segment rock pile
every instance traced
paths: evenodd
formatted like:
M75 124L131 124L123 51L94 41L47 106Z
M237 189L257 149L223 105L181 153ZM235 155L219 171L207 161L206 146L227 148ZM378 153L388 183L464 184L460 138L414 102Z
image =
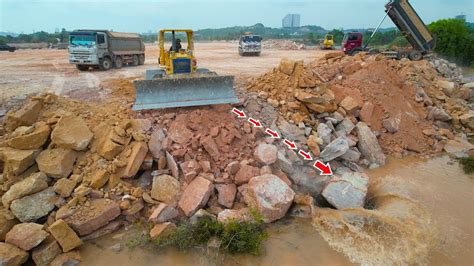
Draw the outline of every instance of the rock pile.
M305 45L304 44L289 40L275 40L271 39L273 40L264 40L262 43L264 49L274 49L293 50L299 50L306 49Z
M358 165L373 167L383 165L385 161L384 153L400 157L412 152L422 155L428 155L440 152L449 141L455 141L457 133L462 140L472 134L474 90L472 84L459 84L459 70L450 64L443 70L445 64L437 61L440 67L436 68L427 61L414 62L407 60L396 61L387 59L380 55L372 56L361 54L354 57L345 56L342 52L330 52L321 59L308 64L298 61L283 59L277 68L249 82L248 90L256 92L260 98L279 110L283 117L292 124L302 129L306 136L306 140L296 140L323 161L332 161L336 164L343 164L356 171ZM280 130L284 132L288 125L280 125Z
M138 114L139 118L131 115L125 110L115 112L111 115L100 107L76 102L72 100L52 95L31 98L19 109L10 111L4 119L5 133L0 140L0 158L2 162L0 224L1 232L0 259L8 265L22 263L30 257L37 264L45 265L79 261L80 257L75 249L85 241L100 237L138 219L146 220L154 225L149 236L154 239L174 231L177 222L188 220L193 221L205 215L224 222L230 219L252 220L251 210L257 210L266 222L272 222L285 216L298 195L287 174L293 169L291 161L283 171L281 161L289 159L278 154L283 150L267 139L261 129L249 127L248 123L234 118L230 112L230 105L162 113L154 112Z

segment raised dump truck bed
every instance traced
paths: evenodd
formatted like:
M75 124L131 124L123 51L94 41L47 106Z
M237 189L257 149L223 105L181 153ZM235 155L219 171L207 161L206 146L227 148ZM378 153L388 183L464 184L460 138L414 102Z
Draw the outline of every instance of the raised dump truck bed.
M423 54L430 52L435 46L435 39L430 32L425 24L411 5L407 0L391 0L385 7L388 15L400 31L414 48Z

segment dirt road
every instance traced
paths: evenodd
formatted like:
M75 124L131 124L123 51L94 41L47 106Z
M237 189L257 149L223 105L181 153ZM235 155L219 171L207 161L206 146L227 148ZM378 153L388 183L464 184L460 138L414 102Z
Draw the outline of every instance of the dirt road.
M76 70L75 66L68 63L67 50L19 50L14 53L0 53L0 92L1 90L0 101L4 101L12 97L23 97L24 95L47 91L63 94L69 94L74 91L97 90L102 82L106 80L118 78L142 77L146 69L157 67L158 55L158 50L156 46L150 44L146 49L146 65L136 67L126 67L105 72L96 70L81 72ZM237 54L237 43L223 42L214 42L210 43L197 43L195 47L197 52L198 63L200 67L208 68L220 74L235 75L237 84L252 76L260 75L276 66L281 59L287 57L296 60L312 60L323 55L324 51L314 50L287 50L269 49L265 50L260 57L242 57Z

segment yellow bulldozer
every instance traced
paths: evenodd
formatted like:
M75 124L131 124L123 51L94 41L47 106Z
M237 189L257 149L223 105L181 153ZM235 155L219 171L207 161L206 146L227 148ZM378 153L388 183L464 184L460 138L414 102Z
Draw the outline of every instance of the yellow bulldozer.
M326 34L324 40L323 40L321 45L321 49L334 49L334 36L331 34Z
M167 108L231 103L237 103L238 101L233 88L234 76L220 76L215 73L203 68L198 68L194 50L193 31L188 29L164 29L159 31L158 41L159 51L159 68L147 70L145 74L145 80L138 80L134 81L136 96L135 104L132 109L137 110L160 109ZM171 46L169 50L165 50L165 37L171 36ZM186 46L182 47L180 36L186 37Z

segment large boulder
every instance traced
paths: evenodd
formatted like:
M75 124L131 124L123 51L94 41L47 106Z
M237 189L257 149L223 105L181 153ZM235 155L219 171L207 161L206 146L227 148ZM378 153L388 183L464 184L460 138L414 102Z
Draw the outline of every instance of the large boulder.
M364 174L352 172L347 172L339 177L335 176L333 180L328 183L322 192L322 196L333 206L338 209L353 208L363 208L365 199L367 192L368 182L368 178Z
M320 154L319 158L324 162L327 162L339 157L345 154L349 149L349 145L347 140L346 137L339 137L327 145L324 149Z
M272 222L285 216L293 201L295 193L290 187L277 176L268 174L254 177L249 181L248 185L246 201L249 206L256 209L262 216L265 222Z
M163 202L172 206L176 206L179 197L180 189L180 182L173 177L169 175L160 175L158 176L154 176L152 186L151 193L151 197L156 200Z
M218 192L218 203L225 207L230 208L232 208L235 198L237 192L237 188L235 184L220 184L215 186Z
M31 175L23 180L12 185L8 191L2 196L2 200L3 206L8 207L12 201L34 193L38 192L47 188L48 186L48 179L46 175L42 172L38 172Z
M51 134L51 139L53 143L60 147L67 149L72 149L77 151L81 151L86 149L93 137L93 133L92 133L83 119L77 116L73 115L63 115L59 120Z
M15 175L19 175L22 173L35 163L35 158L39 155L39 150L22 150L14 149L6 147L7 148L0 149L0 158L4 163L4 173Z
M259 144L255 149L254 154L255 161L256 160L261 163L267 165L275 163L277 159L277 152L278 150L276 146L271 144L261 143L263 144Z
M35 123L43 107L43 103L40 99L31 99L27 100L29 101L20 109L16 111L12 111L7 113L5 117L5 128L10 131L14 130L20 126L30 126Z
M9 266L14 266L21 265L27 261L29 256L28 252L25 251L13 245L6 243L0 242L0 265Z
M218 161L220 157L220 152L218 147L214 139L210 136L207 136L202 139L201 138L201 143L204 148L215 161Z
M131 152L124 170L123 177L134 177L138 172L148 152L148 147L146 143L144 142L133 142L131 145Z
M22 132L21 127L17 128L13 134L15 136L7 140L7 144L11 147L17 149L27 150L38 149L44 145L48 139L51 131L49 125L42 123L43 124L37 123L34 128L31 128L31 133L28 129Z
M240 168L234 177L234 180L235 184L239 185L247 183L251 178L256 176L259 175L260 171L261 170L257 167L252 166L248 165L241 165Z
M77 251L69 251L71 252L63 253L55 257L53 261L48 265L52 266L73 266L78 265L81 261L81 256L79 252Z
M174 208L164 203L160 203L153 211L148 220L151 222L156 223L163 223L175 218L179 215L179 211Z
M69 226L64 220L60 219L56 220L53 224L49 226L49 230L50 232L59 244L61 245L63 252L67 252L81 245L82 243L81 239L80 239L74 231Z
M474 130L474 110L470 110L470 111L464 114L459 117L461 123L466 127L472 130Z
M61 249L59 245L54 239L53 237L48 237L48 238L44 240L41 244L32 250L32 258L35 264L39 266L47 266L53 261L55 257L62 253Z
M72 172L74 163L76 159L76 152L70 149L58 148L53 149L48 149L43 151L36 157L36 161L40 170L49 176L55 178L59 178L68 177L71 172Z
M158 158L162 155L161 154L163 147L163 142L165 138L166 137L164 132L163 129L159 128L154 130L150 137L148 144L149 151L150 151L154 158Z
M183 211L186 216L191 217L197 210L206 205L207 202L215 186L208 180L200 176L198 176L187 186L182 195L178 205L181 210Z
M317 128L317 134L319 138L323 140L323 147L327 145L331 142L331 137L332 129L327 126L326 124L322 123L320 123Z
M450 121L452 118L443 108L439 107L433 107L429 113L428 115L428 119L433 120L446 121Z
M118 204L111 200L107 199L94 199L90 201L90 205L88 206L83 205L64 216L67 217L62 217L64 221L80 236L84 236L89 234L106 225L111 221L118 217L121 212ZM58 218L59 210L56 218L60 219L61 217Z
M57 200L57 196L54 191L52 187L49 188L31 195L12 201L10 208L13 214L22 222L33 222L49 214L49 212L53 210L55 206L54 204Z
M7 233L10 231L13 226L19 223L15 216L7 209L5 208L0 208L0 241L4 241Z
M26 251L28 251L37 246L48 236L47 232L43 230L43 225L34 223L22 223L16 225L7 233L6 237L5 242L16 246Z
M191 139L193 135L192 131L187 127L186 123L183 123L182 119L176 118L171 124L168 130L168 137L173 141L179 144L183 144L191 140Z
M54 184L53 188L56 193L65 198L70 196L76 185L76 182L70 179L65 178L61 178Z
M375 135L365 123L359 122L356 126L356 130L358 137L358 143L357 147L363 156L372 163L381 166L385 165L385 159L386 159Z

